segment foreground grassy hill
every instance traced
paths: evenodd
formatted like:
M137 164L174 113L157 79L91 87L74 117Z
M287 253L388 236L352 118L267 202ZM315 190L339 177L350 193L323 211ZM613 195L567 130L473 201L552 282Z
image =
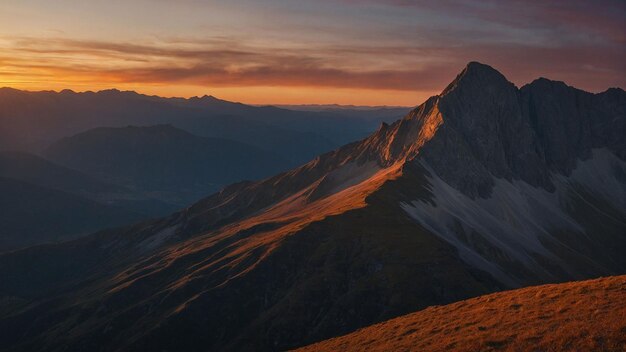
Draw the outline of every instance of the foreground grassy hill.
M302 352L309 351L626 351L626 276L615 276L595 280L538 286L487 295L443 306L435 306L362 329L348 335L327 340L298 350Z

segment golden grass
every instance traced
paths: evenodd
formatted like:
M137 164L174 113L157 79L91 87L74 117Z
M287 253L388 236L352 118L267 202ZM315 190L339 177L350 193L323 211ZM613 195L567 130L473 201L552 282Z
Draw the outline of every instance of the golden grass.
M348 335L324 341L298 350L302 352L309 351L626 351L626 276L616 276L587 281L531 287L488 295L443 306L432 307L359 330Z

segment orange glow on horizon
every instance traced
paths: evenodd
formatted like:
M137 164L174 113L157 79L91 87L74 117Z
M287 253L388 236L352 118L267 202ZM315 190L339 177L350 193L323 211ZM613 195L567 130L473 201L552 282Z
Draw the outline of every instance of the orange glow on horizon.
M342 88L270 86L238 87L206 87L190 85L144 84L97 82L76 81L69 83L60 80L56 81L41 82L33 81L29 82L16 79L9 79L0 74L0 87L7 87L30 91L41 91L46 90L61 91L67 88L76 92L97 91L115 88L121 90L135 91L140 94L153 95L164 97L179 97L188 98L196 96L211 95L224 100L255 105L341 104L346 105L375 106L417 106L431 96L440 93L436 91L404 91Z
M0 2L0 85L29 90L56 90L93 91L114 88L168 97L212 95L227 100L253 104L336 104L414 106L440 91L471 61L479 61L494 67L519 86L541 77L558 80L587 91L597 92L626 85L623 16L624 6L565 6L555 3L507 1L497 2L487 8L474 1L461 1L462 6L449 6L448 2L366 1L325 1L318 5L303 1L228 2L131 0L122 2L21 0ZM517 13L519 18L511 19L508 13Z

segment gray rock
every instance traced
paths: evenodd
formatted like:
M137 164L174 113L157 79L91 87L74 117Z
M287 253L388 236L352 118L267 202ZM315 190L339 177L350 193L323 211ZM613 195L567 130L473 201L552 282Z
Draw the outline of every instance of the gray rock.
M410 146L416 140L391 141L389 145L404 146L403 152L394 151L394 155L425 160L441 178L470 197L487 197L493 185L493 178L520 179L532 185L553 191L550 173L555 172L568 175L576 165L576 160L587 157L592 148L608 148L623 159L626 155L625 134L626 94L623 90L615 88L599 94L588 93L568 86L561 82L539 79L519 89L492 67L471 61L455 80L437 97L417 108L396 127L399 132L411 130L412 125L420 124L437 110L441 113L442 122L435 134L428 141L418 141L424 146L411 155ZM395 133L395 138L414 138L418 133Z

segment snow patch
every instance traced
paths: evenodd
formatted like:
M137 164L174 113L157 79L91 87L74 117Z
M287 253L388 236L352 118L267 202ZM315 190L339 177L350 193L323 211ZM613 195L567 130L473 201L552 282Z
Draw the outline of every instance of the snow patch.
M592 152L592 157L584 161L579 161L576 167L568 178L561 175L554 177L562 183L577 183L596 195L611 203L619 209L626 209L626 180L620 179L617 174L621 174L621 177L626 177L626 163L620 159L607 149L594 149Z
M612 202L622 210L625 203L624 184L616 178L615 166L624 169L624 162L606 150L595 150L592 158L580 162L570 177L552 175L557 189L552 193L540 188L536 188L522 181L509 181L502 179L495 179L491 197L487 199L471 199L442 180L426 163L422 163L432 176L428 177L434 203L424 200L419 200L401 204L402 208L414 219L427 229L455 247L464 261L473 266L491 274L501 282L511 286L518 284L518 280L507 270L483 254L484 245L479 242L474 244L468 235L475 234L506 255L509 259L522 264L540 277L548 280L553 276L536 260L537 256L543 257L558 265L563 263L559 257L543 246L540 238L560 242L552 234L556 229L584 233L582 226L566 212L565 205L568 200L567 194L573 190L572 182L576 182ZM560 265L566 270L565 265Z

